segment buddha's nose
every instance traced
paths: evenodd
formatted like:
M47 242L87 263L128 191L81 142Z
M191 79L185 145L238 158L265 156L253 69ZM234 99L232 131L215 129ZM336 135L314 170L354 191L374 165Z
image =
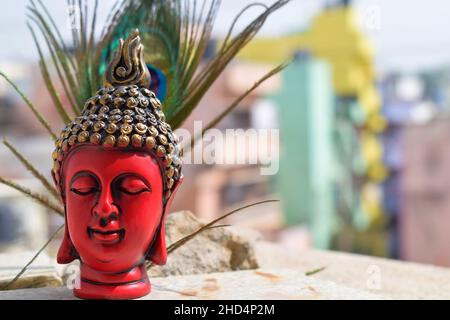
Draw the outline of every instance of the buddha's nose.
M99 225L102 227L106 227L110 222L118 219L118 207L114 204L112 196L110 192L105 191L101 194L98 202L93 209L93 214L98 220Z

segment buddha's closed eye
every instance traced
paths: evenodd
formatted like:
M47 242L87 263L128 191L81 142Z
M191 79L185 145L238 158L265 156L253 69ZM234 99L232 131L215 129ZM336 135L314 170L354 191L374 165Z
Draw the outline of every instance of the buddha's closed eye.
M117 184L117 188L119 191L129 195L136 195L140 194L144 192L151 192L151 188L149 184L145 181L138 177L133 175L128 175L118 179Z
M99 192L100 190L98 183L96 179L90 175L81 175L77 177L76 177L72 182L70 190L76 194L85 196Z

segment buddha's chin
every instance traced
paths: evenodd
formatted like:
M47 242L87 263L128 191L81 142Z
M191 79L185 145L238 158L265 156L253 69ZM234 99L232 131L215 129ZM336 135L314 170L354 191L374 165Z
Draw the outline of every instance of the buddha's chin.
M79 252L81 263L93 269L101 272L112 273L121 272L130 269L143 263L143 254L135 252L132 257L129 256L130 252L130 248L127 249L123 246L124 242L110 245L103 245L93 244L89 251L83 251Z
M119 273L131 269L140 263L128 263L130 262L125 263L113 256L103 255L101 256L99 255L94 258L88 259L82 262L82 263L90 268L99 272L112 273Z

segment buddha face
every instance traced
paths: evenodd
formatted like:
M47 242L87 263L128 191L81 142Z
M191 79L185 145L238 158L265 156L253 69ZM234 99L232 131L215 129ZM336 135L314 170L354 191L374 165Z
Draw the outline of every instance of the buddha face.
M78 147L70 153L63 163L63 184L66 206L66 213L67 229L71 240L83 263L96 270L107 272L118 272L130 269L143 262L147 250L155 237L163 211L163 182L158 164L152 156L143 152L106 149L95 146L86 145Z

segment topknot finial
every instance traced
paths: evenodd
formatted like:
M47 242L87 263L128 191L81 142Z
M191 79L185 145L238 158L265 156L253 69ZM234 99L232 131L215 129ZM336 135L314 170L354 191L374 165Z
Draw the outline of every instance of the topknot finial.
M109 64L105 73L104 80L104 86L106 87L126 85L136 85L148 88L150 85L150 74L143 58L143 46L140 38L138 29L133 30L125 40L121 39L119 41L119 46L116 51L112 60Z

